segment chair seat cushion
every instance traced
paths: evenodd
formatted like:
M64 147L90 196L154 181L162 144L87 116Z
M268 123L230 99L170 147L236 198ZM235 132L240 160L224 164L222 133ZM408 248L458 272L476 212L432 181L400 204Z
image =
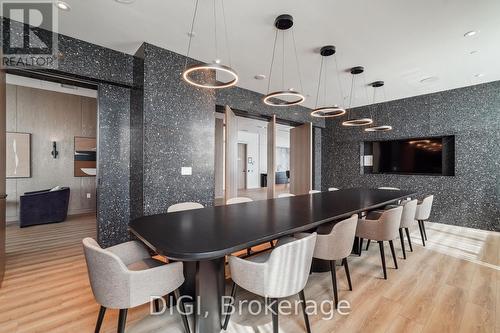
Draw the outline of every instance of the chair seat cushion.
M153 258L146 258L144 259L127 265L127 268L132 271L137 271L144 270L160 266L166 264L161 261Z

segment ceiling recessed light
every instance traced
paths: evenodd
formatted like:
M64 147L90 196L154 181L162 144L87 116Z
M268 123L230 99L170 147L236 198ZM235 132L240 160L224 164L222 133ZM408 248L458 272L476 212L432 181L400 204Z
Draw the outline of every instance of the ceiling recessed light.
M432 83L437 81L440 79L436 76L428 76L430 77L426 77L420 80L420 83Z
M70 11L71 9L70 5L67 3L63 1L56 1L56 3L55 3L58 8L64 11Z
M134 0L115 0L116 2L124 4L130 4L136 1Z
M255 75L254 78L257 80L263 80L267 77L263 74L257 74L259 75Z
M480 73L474 75L475 78L479 78L484 77L484 74Z
M477 34L477 31L473 30L469 31L464 34L464 37L469 37L473 36Z

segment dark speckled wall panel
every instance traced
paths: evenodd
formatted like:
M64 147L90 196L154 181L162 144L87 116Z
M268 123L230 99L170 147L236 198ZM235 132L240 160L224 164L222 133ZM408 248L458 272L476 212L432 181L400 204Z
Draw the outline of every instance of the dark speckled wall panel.
M184 67L186 57L148 44L144 44L144 95L143 118L144 135L143 140L144 152L143 185L144 215L166 212L169 205L185 201L195 201L207 206L213 205L214 193L215 96L214 91L190 86L181 79L181 73ZM182 166L192 167L192 176L181 176Z
M359 129L341 127L339 120L327 121L327 126L323 133L323 164L322 173L324 190L329 186L342 187L371 187L388 186L418 191L419 195L434 194L435 200L431 220L437 222L495 231L500 231L500 81L485 84L378 104L373 110L376 122L382 124L392 124L395 130L385 133L366 133ZM432 136L456 135L456 177L433 176L360 174L360 141ZM356 115L368 115L370 111L369 106L352 110Z
M130 89L104 84L99 86L98 111L99 136L98 141L98 173L99 184L97 193L98 213L97 233L99 242L102 246L110 246L128 240L128 225L130 217L129 198L130 158Z

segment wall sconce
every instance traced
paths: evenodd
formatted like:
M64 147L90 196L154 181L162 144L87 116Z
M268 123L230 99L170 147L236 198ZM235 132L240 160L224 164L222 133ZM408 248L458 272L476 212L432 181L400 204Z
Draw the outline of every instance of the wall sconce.
M52 144L52 148L51 155L52 155L54 159L56 159L59 153L57 150L57 146L56 141L53 141Z

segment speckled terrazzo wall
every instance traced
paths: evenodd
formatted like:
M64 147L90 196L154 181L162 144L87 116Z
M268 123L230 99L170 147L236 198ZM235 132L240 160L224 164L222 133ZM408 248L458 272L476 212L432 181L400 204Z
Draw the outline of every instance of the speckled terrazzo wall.
M197 88L187 84L181 79L186 57L149 44L143 44L144 68L143 142L143 199L144 215L166 212L168 206L179 202L188 201L198 202L206 206L213 205L214 189L215 94L213 90ZM181 167L192 167L192 176L181 176Z
M323 162L322 174L323 180L323 189L332 186L344 188L353 187L371 187L388 186L418 191L419 195L434 194L435 198L431 221L500 232L500 81L485 84L378 104L374 110L374 118L377 123L393 125L394 130L386 133L366 133L359 129L342 127L339 120L327 121L326 128L323 132L322 158ZM360 174L360 142L372 140L434 136L456 135L456 176L452 177L364 174ZM369 106L351 110L357 115L369 115Z

